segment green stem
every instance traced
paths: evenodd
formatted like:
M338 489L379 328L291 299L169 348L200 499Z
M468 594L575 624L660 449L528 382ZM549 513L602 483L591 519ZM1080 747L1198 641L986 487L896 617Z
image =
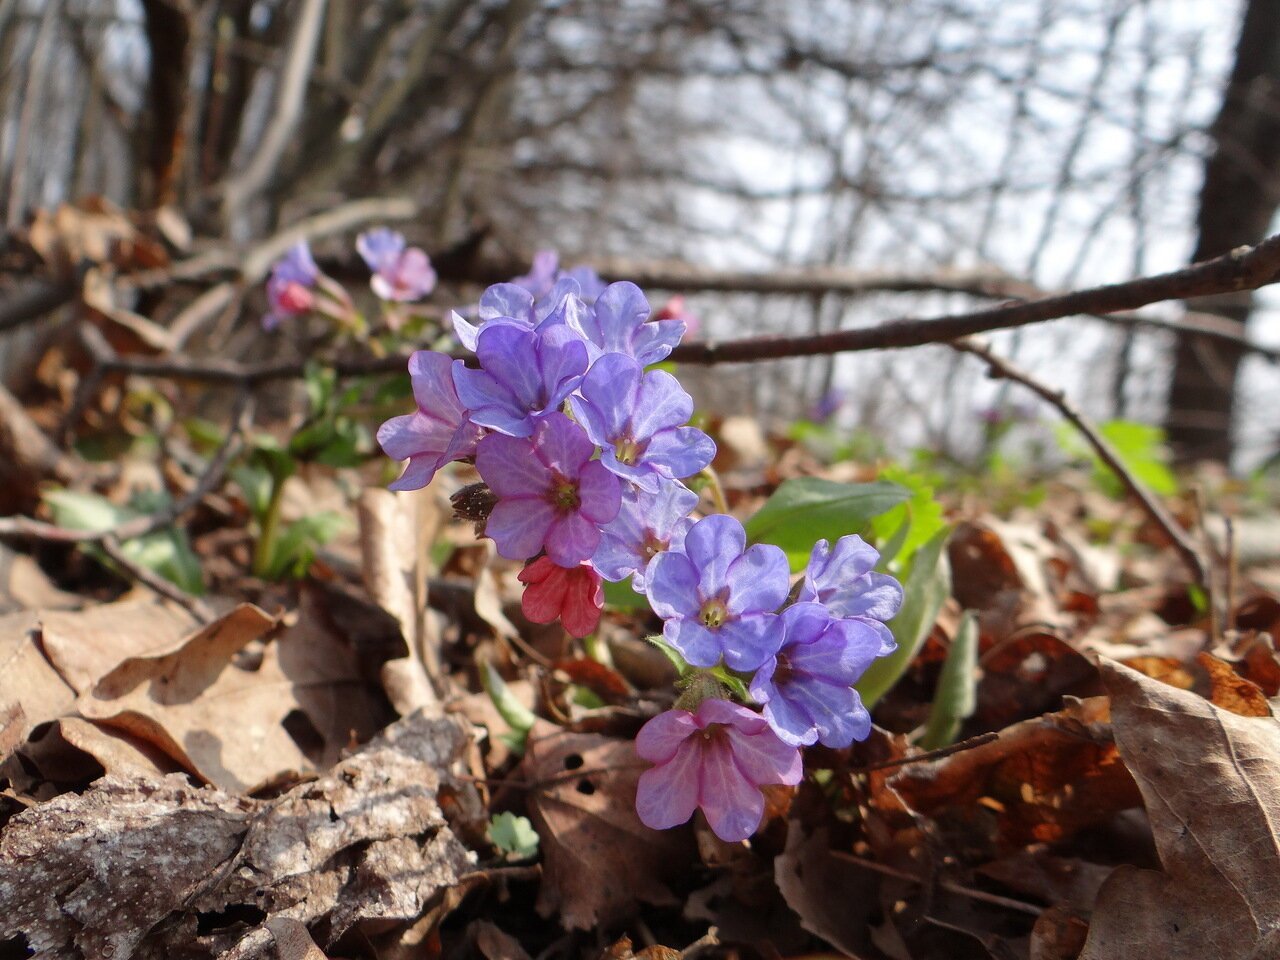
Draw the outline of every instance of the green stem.
M274 552L279 526L286 477L272 475L272 488L267 507L261 522L261 529L254 551L252 562L252 572L257 577L266 579Z
M726 515L730 512L722 485L718 476L714 469L708 465L702 472L707 479L713 502L717 511Z

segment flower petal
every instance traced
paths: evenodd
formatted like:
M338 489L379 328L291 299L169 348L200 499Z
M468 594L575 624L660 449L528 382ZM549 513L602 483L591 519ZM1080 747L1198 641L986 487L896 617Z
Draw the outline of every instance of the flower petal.
M689 477L704 469L715 458L716 448L714 441L702 431L692 427L679 427L657 432L650 440L641 459L644 464L659 467L666 476L673 478Z
M727 573L730 566L743 552L746 542L745 532L740 522L734 517L723 514L714 514L695 523L686 535L685 552L699 572L699 585L705 597L715 595L727 586Z
M548 555L556 564L566 567L571 567L589 559L599 545L600 537L599 528L579 512L571 512L554 518L545 536L545 547Z
M694 617L698 614L700 603L697 595L698 571L686 555L669 551L655 555L650 562L646 571L647 593L653 610L660 617L666 620L679 617Z
M482 478L499 498L520 497L542 497L550 489L553 479L552 472L533 454L533 443L527 439L509 437L502 434L490 434L478 442L476 450L476 467Z
M692 618L668 619L664 625L663 636L684 658L689 664L699 667L711 667L718 664L722 655L722 647L718 634Z
M679 709L672 709L659 714L647 721L636 735L635 748L637 755L642 759L655 763L664 763L674 757L680 745L689 737L697 733L700 728L691 712Z
M717 629L727 665L735 670L754 671L767 659L778 652L784 639L784 634L778 617L773 614L750 614L743 616L730 618Z
M760 825L764 810L764 799L757 785L748 780L735 761L727 740L714 740L703 747L698 790L698 805L703 809L712 830L719 838L727 842L735 842L747 839Z
M700 752L693 743L687 741L671 760L642 773L637 783L636 810L641 822L654 830L668 829L686 822L697 808Z
M752 612L773 612L785 601L790 588L790 567L785 553L781 548L770 544L757 544L750 547L729 566L724 579L730 592L727 606L730 612L736 614Z
M692 398L672 375L663 371L649 371L639 384L632 406L635 412L631 420L636 437L651 437L659 431L686 424L692 415L694 406ZM638 372L641 368L637 361L628 359ZM602 357L597 366L609 358Z
M552 507L540 498L522 498L502 499L496 504L487 521L485 529L486 535L493 539L500 555L509 559L523 561L539 552L543 547L549 531L556 518Z
M593 409L595 419L603 429L603 437L592 437L601 446L611 445L623 436L632 417L640 412L638 396L641 390L642 367L631 358L621 354L605 354L594 363L582 381L581 392L586 401ZM647 433L636 433L636 437L647 437Z

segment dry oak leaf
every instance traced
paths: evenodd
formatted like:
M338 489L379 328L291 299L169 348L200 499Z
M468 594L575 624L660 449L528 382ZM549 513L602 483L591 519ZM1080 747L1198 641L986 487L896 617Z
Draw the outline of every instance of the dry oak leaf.
M1069 701L1063 710L1020 722L1002 730L997 739L933 762L911 765L886 780L912 811L931 817L953 841L984 855L1006 856L1032 843L1058 843L1081 829L1110 819L1116 812L1140 805L1141 797L1112 740L1106 697Z
M431 719L419 713L399 722L325 776L268 801L238 798L215 789L192 787L183 776L128 781L104 777L82 795L68 793L13 817L0 839L0 943L11 939L52 960L109 957L257 958L270 956L281 918L299 921L326 947L356 925L371 924L370 933L392 923L412 921L472 869L475 860L450 831L436 798L440 790L469 791L449 775L469 736L464 723L455 718ZM252 930L238 918L255 916L262 925Z
M1243 717L1220 708L1191 692L1176 689L1114 662L1102 660L1103 678L1111 695L1115 737L1123 757L1141 789L1164 872L1119 866L1102 886L1081 960L1118 960L1140 955L1172 960L1266 960L1280 956L1280 723L1273 717Z
M281 621L246 603L180 641L122 662L102 678L77 702L82 715L103 725L122 730L155 745L204 780L224 790L248 793L289 773L328 768L351 741L368 738L388 717L378 713L376 698L370 697L353 651L328 627L309 594L304 593L302 609L295 624L276 637Z
M655 831L643 825L635 812L636 783L646 764L635 755L633 742L594 734L569 733L541 720L530 732L522 770L529 789L529 816L540 837L545 867L536 907L546 917L558 911L565 928L591 929L634 913L640 901L666 906L676 902L662 879L691 861L692 851L687 830Z

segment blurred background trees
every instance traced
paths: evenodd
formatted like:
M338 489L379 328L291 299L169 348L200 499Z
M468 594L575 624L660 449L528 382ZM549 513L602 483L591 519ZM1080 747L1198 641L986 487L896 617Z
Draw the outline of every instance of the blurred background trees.
M486 280L521 266L536 248L557 247L565 261L668 261L719 269L842 268L869 279L856 293L814 288L784 295L726 291L689 296L705 337L836 329L901 316L957 311L1017 288L1055 290L1167 270L1262 238L1280 197L1280 2L1192 3L1170 0L183 0L0 0L0 207L14 236L37 209L100 194L183 246L190 225L190 254L250 247L300 219L360 198L408 198L411 215L397 225L438 257L445 281ZM1253 465L1275 452L1279 384L1273 367L1221 344L1075 318L996 337L1000 349L1072 392L1092 415L1165 422L1181 454ZM898 448L918 444L963 459L979 442L987 415L1010 407L1002 390L943 347L725 369L692 380L707 406L789 420L838 387L848 399L839 421ZM261 354L259 291L247 284L200 339L201 349L225 355ZM24 378L58 323L56 295L18 312L1 350L9 383ZM1280 341L1274 309L1264 294L1192 306L1246 323L1258 341ZM11 250L0 251L0 300L24 304L49 281ZM139 296L130 308L164 326L208 288L196 281Z

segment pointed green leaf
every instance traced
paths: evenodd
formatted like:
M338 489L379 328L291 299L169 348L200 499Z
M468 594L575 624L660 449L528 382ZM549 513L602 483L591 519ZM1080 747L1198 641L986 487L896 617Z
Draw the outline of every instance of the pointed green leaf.
M976 696L979 635L976 613L966 611L957 630L942 670L924 733L918 743L924 750L932 750L947 746L955 740L964 721L973 714L976 707Z

